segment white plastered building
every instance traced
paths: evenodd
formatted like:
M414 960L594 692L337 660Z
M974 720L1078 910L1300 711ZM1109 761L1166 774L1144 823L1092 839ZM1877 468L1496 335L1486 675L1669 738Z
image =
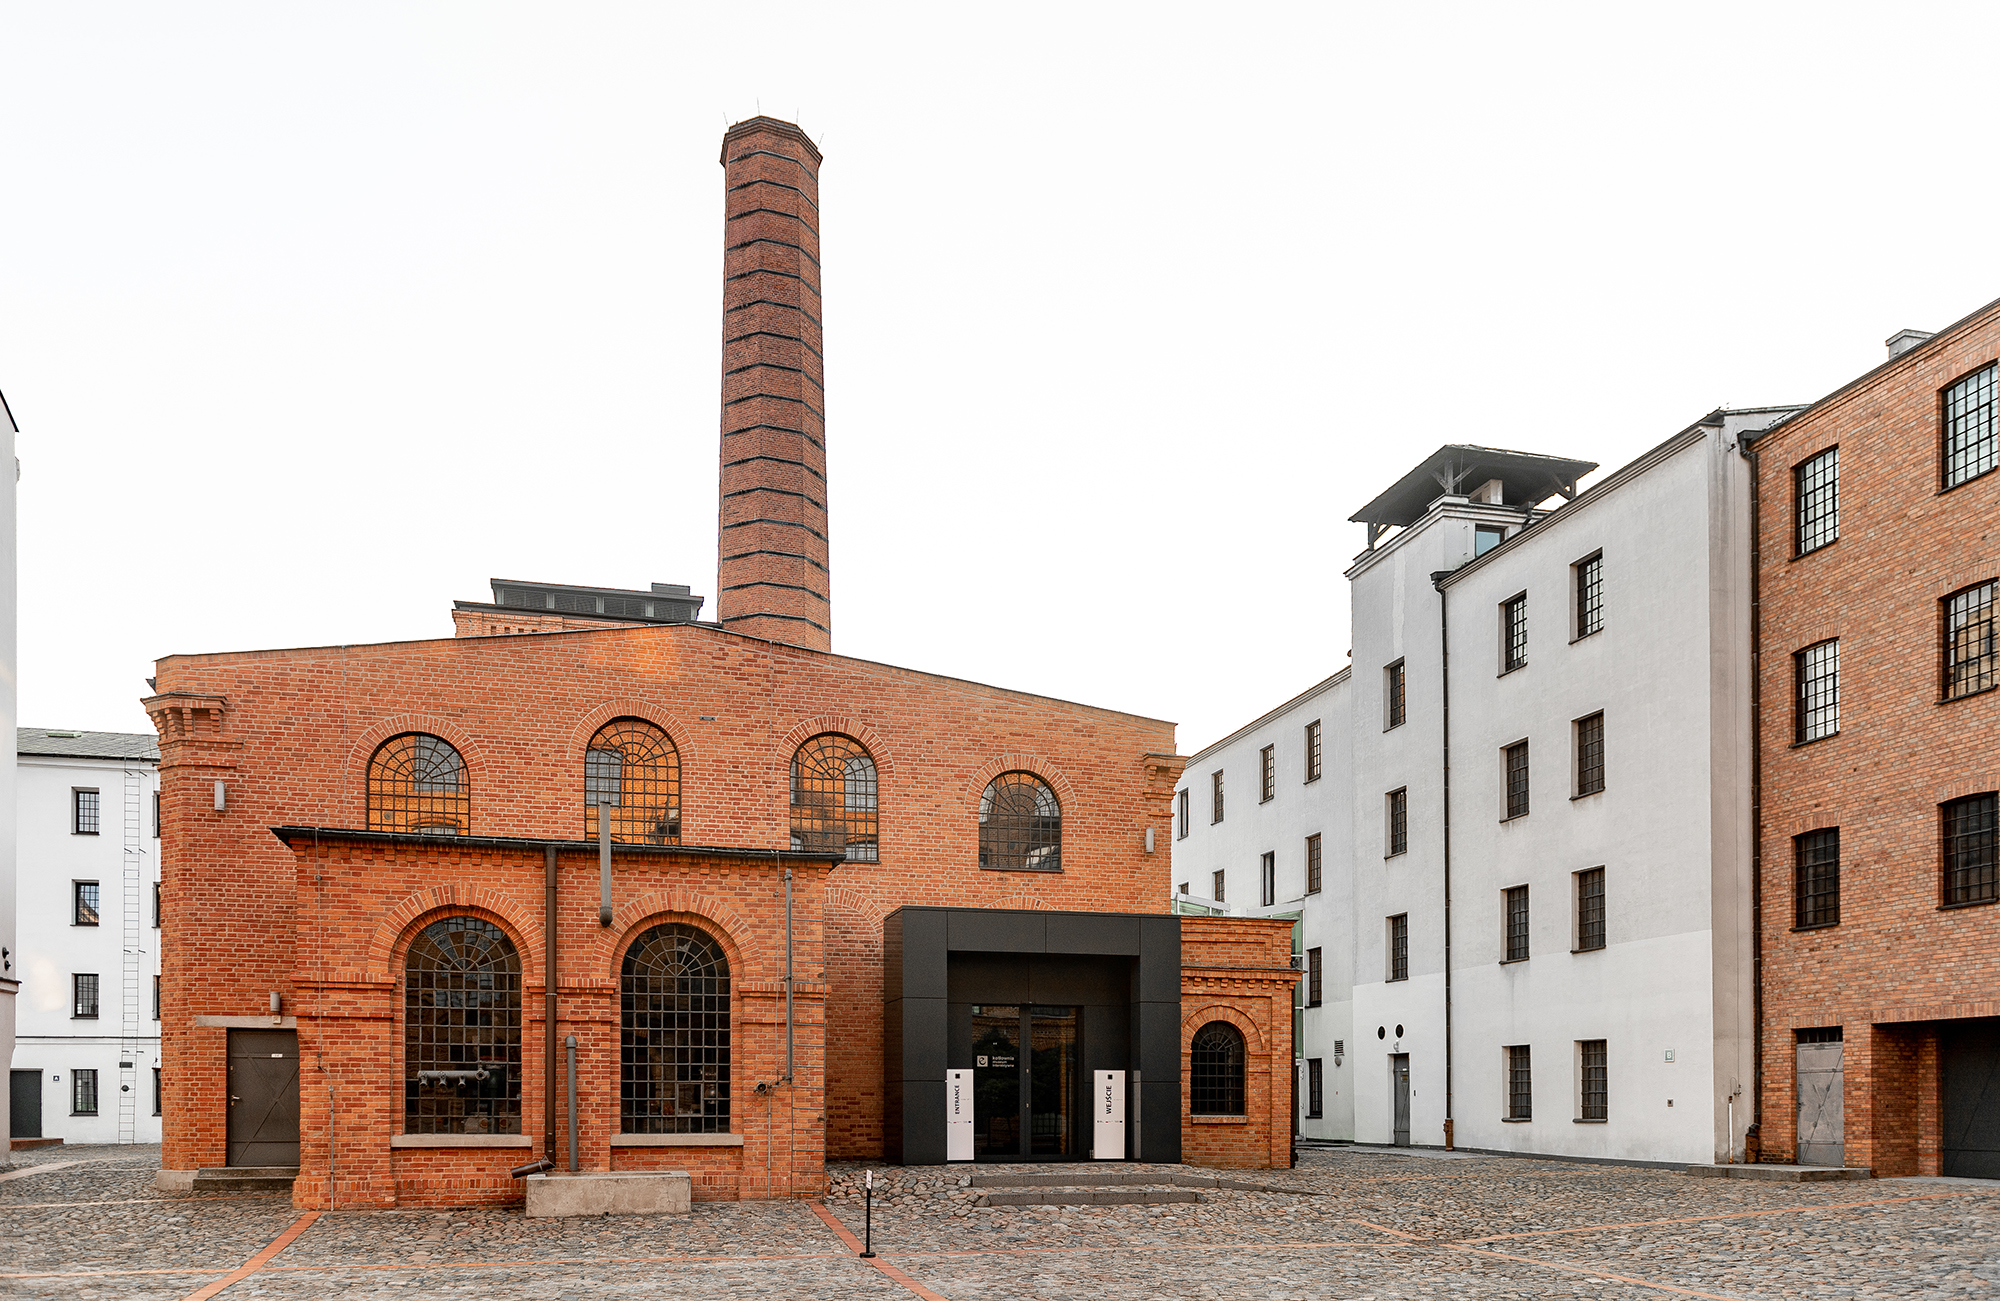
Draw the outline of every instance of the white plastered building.
M0 734L12 734L15 725L17 694L17 607L16 508L18 465L15 454L16 426L4 397L0 395L0 471L7 475L0 489ZM16 915L16 862L14 769L0 764L0 1060L12 1060L15 1045L20 979ZM12 1131L11 1086L6 1096L0 1096L0 1170L10 1165L8 1154Z

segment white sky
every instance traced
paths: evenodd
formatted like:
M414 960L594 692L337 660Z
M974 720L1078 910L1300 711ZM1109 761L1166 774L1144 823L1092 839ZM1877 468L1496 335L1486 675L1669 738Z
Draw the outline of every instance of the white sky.
M157 654L447 636L453 598L487 599L490 575L624 586L686 581L714 602L723 127L760 111L798 121L822 143L834 637L839 652L1175 719L1189 754L1347 662L1346 566L1364 537L1345 517L1440 443L1468 441L1621 464L1716 406L1812 400L1876 363L1897 328L1937 329L1996 296L1995 7L1789 5L831 6L753 5L0 5L0 384L21 426L21 720L29 725L148 730L137 702Z

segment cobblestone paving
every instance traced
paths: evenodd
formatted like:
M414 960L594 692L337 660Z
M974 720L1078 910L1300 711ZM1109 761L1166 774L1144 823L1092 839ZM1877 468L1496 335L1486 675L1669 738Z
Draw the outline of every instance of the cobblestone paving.
M222 1298L457 1297L487 1301L601 1297L775 1297L862 1301L1021 1301L1228 1298L1400 1301L1411 1299L1605 1298L2000 1298L2000 1183L1933 1180L1793 1184L1693 1178L1671 1171L1490 1158L1444 1160L1347 1150L1306 1153L1297 1171L1213 1172L1184 1167L1118 1167L1168 1189L1217 1174L1260 1189L1201 1188L1199 1204L983 1207L964 1167L878 1171L874 1221L877 1264L860 1260L822 1211L855 1237L864 1229L859 1166L836 1166L824 1208L807 1203L699 1204L692 1216L529 1221L513 1210L298 1213L282 1195L160 1195L151 1184L158 1148L60 1147L15 1154L16 1173L0 1180L0 1297L176 1301L223 1282ZM297 1238L251 1272L244 1265L293 1227ZM980 1174L1050 1173L1050 1167L980 1167Z

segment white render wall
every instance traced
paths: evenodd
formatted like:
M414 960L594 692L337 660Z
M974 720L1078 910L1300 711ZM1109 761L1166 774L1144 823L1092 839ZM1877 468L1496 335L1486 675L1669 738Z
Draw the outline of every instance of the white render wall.
M17 615L16 510L18 471L15 447L17 429L4 398L0 396L0 472L5 474L4 486L0 486L0 730L0 735L13 735L17 720ZM16 1040L21 969L17 944L16 883L15 773L10 765L0 765L0 952L4 952L4 963L0 963L0 1061L12 1061ZM0 1170L8 1166L11 1090L0 1096Z
M13 1055L13 1069L42 1071L42 1135L76 1143L161 1142L161 1119L154 1113L153 1070L159 1063L159 1024L153 1014L153 983L160 970L159 931L154 910L154 887L160 878L153 795L160 789L153 760L81 759L20 755L16 767L20 864L16 891L22 938L18 1039ZM72 834L71 791L78 786L100 791L100 834L93 836ZM85 928L72 923L72 884L81 879L100 885L100 925ZM100 976L98 1019L74 1019L71 975L81 972ZM80 1068L98 1070L98 1113L94 1116L71 1114L73 1072ZM135 929L139 940L128 980L125 939ZM136 825L127 827L128 787L135 795ZM128 928L128 908L137 907L136 927Z

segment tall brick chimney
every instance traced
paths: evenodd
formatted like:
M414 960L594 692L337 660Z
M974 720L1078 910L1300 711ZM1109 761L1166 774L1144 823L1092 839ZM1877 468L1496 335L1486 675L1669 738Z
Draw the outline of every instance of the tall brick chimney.
M817 177L822 154L794 124L760 116L735 124L724 135L721 161L725 171L725 247L717 616L726 628L750 635L823 651L831 649Z

